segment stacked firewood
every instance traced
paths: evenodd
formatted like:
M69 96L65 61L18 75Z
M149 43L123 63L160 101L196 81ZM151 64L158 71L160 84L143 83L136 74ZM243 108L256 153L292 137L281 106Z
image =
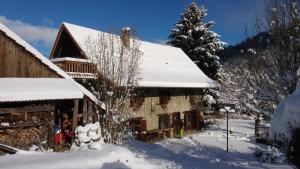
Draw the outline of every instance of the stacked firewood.
M10 146L22 149L27 149L33 145L34 144L40 144L41 140L46 140L47 138L47 128L43 127L32 127L28 128L17 128L2 130L0 133L0 142L1 144L5 144Z
M42 113L29 113L25 116L24 114L20 113L16 114L12 114L8 116L5 118L1 118L0 121L0 144L5 144L14 147L27 150L34 144L40 144L48 138L48 133L49 121L50 123L52 117L47 113L46 113L40 112Z

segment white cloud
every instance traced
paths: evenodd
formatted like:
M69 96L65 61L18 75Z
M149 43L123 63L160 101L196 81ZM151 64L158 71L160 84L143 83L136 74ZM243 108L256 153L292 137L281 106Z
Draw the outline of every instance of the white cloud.
M51 46L55 40L58 30L58 29L48 27L44 26L31 25L31 24L23 22L19 20L12 20L8 19L4 16L1 16L0 14L0 22L4 24L18 35L30 43L37 44L42 44L47 46Z

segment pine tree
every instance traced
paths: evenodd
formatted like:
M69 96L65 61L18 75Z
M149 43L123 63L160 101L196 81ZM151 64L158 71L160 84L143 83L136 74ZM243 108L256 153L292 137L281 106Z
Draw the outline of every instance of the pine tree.
M219 58L215 53L223 49L224 43L219 40L219 35L209 29L215 24L211 21L206 23L203 21L205 16L207 15L207 10L202 6L197 6L195 2L193 2L187 7L185 12L181 16L181 20L177 22L171 30L171 34L169 37L170 41L167 43L173 46L181 48L197 65L206 75L213 79L218 79L218 71L220 63L219 62Z

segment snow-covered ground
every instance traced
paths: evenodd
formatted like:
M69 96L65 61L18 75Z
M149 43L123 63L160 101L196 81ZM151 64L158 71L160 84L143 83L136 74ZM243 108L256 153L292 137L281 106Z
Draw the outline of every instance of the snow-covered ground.
M204 169L215 169L219 168L224 169L235 168L258 169L293 169L287 164L282 164L264 163L257 160L253 154L257 146L263 147L263 145L256 145L253 140L254 126L254 121L248 120L240 120L236 119L229 122L229 128L233 130L233 134L231 134L229 140L230 152L226 153L226 121L221 122L221 125L201 133L190 135L182 139L167 139L154 144L150 144L137 141L131 141L121 146L103 145L102 149L97 151L87 150L75 151L67 153L49 153L27 152L21 152L16 155L9 155L0 157L0 168L10 169L27 168L33 169L46 168L62 168L66 169L71 168L78 168L82 169L89 168L93 169L127 168L140 169L161 168Z
M140 142L133 142L128 145L129 149L135 152L138 152L139 156L143 157L160 168L172 168L195 169L213 169L222 168L220 169L239 168L256 169L260 168L267 169L287 169L292 167L286 164L279 164L263 163L259 161L254 156L254 152L258 146L264 148L266 146L256 144L254 140L254 120L244 120L234 119L229 121L229 129L233 129L233 134L230 135L229 142L230 152L226 153L226 120L223 121L220 126L215 126L215 128L201 133L191 135L181 139L168 139L149 146L147 144Z
M62 153L46 152L48 153L38 152L20 152L15 155L0 156L0 169L125 169L129 168L136 169L151 168L155 168L156 166L151 164L147 161L137 157L134 153L129 150L125 148L111 145L103 145L102 150L84 150Z

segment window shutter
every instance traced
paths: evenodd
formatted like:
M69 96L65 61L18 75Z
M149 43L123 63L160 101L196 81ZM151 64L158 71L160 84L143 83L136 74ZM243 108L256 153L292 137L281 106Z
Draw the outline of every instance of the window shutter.
M200 112L196 112L196 129L199 130L200 130L200 124L201 116Z
M167 128L171 128L171 117L168 113L166 116L167 116Z
M185 131L189 130L188 123L188 112L184 112L184 125Z

